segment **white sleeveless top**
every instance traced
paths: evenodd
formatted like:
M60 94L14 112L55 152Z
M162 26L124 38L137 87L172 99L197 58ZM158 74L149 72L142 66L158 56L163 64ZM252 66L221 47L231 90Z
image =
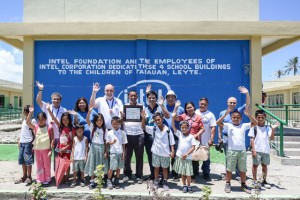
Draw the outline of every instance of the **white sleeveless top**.
M83 141L79 141L77 137L74 138L75 142L74 149L74 160L85 160L85 153L87 146L86 148L86 143L87 137L83 136L85 137L81 140Z

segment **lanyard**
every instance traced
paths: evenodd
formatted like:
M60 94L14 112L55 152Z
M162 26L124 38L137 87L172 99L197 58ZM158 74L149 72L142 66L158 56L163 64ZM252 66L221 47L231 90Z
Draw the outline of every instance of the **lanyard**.
M60 108L60 105L57 110L55 118L57 118ZM52 105L52 111L51 111L54 115L53 111L54 109Z
M111 109L115 106L116 103L114 99L112 100L111 107L108 100L106 98L106 101L110 110Z
M194 119L193 119L195 115L195 114L194 112L193 116L187 119L188 122L190 127L191 128L194 121ZM190 122L191 119L191 124Z

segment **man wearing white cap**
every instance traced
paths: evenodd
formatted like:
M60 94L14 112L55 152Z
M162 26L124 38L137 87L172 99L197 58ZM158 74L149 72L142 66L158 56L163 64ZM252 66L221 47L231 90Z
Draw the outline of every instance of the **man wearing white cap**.
M172 114L175 107L175 105L177 97L174 91L173 90L169 90L166 95L165 97L166 99L166 107L168 111L170 114L170 118L166 120L170 129L174 132L172 128ZM175 159L173 158L171 159L172 171L173 181L179 181L179 177L177 173L173 170L173 165L175 161ZM174 136L175 142L174 148L175 152L176 152L178 144L178 138L175 134ZM177 111L177 115L180 115L184 113L184 108L180 106ZM175 125L178 130L180 130L179 127L179 121L175 121Z

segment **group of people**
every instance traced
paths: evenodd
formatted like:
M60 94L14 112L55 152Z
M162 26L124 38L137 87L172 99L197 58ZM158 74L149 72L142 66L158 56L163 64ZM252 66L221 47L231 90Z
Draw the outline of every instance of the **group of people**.
M37 115L36 120L32 119L35 108L29 105L24 107L24 112L25 119L22 124L19 142L19 163L23 167L23 176L14 183L24 182L28 184L32 182L31 172L34 161L33 148L36 159L36 182L46 185L50 184L51 178L51 155L71 160L74 178L70 186L75 187L80 180L80 186L85 186L85 174L90 176L90 187L95 188L95 170L98 165L104 165L104 170L107 189L120 188L120 174L122 168L124 175L121 183L127 182L133 178L131 166L131 161L134 151L136 160L135 181L139 184L143 183L144 148L146 150L150 171L149 179L153 180L155 187L163 186L164 190L169 190L168 184L169 172L171 172L173 180L178 182L181 176L183 192L193 192L191 185L199 174L199 161L192 161L192 155L197 146L204 145L209 147L213 146L216 129L218 124L219 130L218 138L224 149L226 159L226 177L225 192L231 192L230 182L232 172L236 171L241 177L241 190L251 193L246 184L246 162L247 158L245 142L246 130L250 129L249 134L251 141L253 160L253 166L252 170L254 183L257 184L257 167L262 163L263 175L263 184L267 186L266 178L267 174L267 166L270 162L269 152L270 154L269 139L274 139L274 130L277 125L269 126L265 125L266 114L262 111L256 111L254 118L249 112L250 98L248 90L244 87L239 87L239 91L246 95L246 103L237 109L237 99L231 96L227 102L228 108L221 112L218 121L208 109L209 100L204 97L199 99L199 110L190 100L182 107L174 91L169 90L165 96L158 99L157 93L148 84L146 91L147 105L138 104L138 93L133 90L128 93L129 103L125 104L131 106L141 106L142 110L140 114L141 121L125 120L122 101L114 96L114 87L110 83L104 87L104 96L96 98L97 93L100 89L100 85L94 82L89 104L83 96L76 101L74 110L68 110L61 106L62 95L55 92L51 95L51 104L42 101L43 84L37 81L38 91L36 101L42 111ZM210 157L201 166L202 173L205 180L210 180ZM66 172L63 182L69 183L70 167ZM251 123L242 123L243 114L249 118Z

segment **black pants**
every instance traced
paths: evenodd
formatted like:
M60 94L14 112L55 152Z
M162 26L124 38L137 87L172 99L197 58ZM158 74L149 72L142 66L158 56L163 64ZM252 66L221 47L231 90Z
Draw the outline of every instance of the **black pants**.
M149 134L146 133L144 138L146 153L147 153L148 161L150 169L150 179L154 179L154 167L152 165L152 154L151 150L153 142L153 137Z
M131 159L134 151L136 159L136 174L135 174L137 178L141 178L143 174L143 163L144 145L145 147L144 140L144 134L140 134L140 135L133 136L131 135L127 135L127 139L128 143L126 144L125 151L125 157L124 174L130 178L131 178L132 173L131 164Z
M194 176L193 174L192 179L196 179L195 178L199 173L199 161L192 161L193 168L193 172Z

